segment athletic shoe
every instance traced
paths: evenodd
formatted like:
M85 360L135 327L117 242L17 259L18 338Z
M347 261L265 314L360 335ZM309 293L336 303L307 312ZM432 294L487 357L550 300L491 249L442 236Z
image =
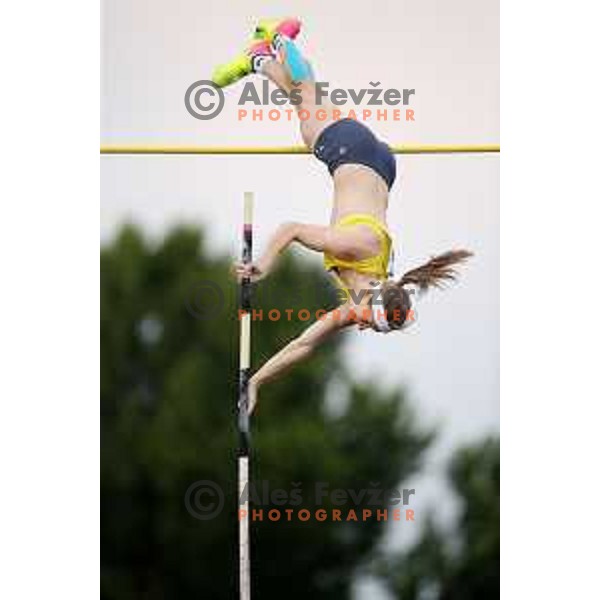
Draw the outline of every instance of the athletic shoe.
M294 40L298 35L301 29L301 23L299 19L295 18L287 18L283 19L261 19L257 24L254 35L255 39L260 39L272 43L276 34L282 35L289 39Z
M250 74L260 72L261 67L266 61L275 59L275 54L269 42L263 40L259 40L251 43L245 52L228 63L224 65L219 66L214 70L212 80L219 87L225 87L232 84Z

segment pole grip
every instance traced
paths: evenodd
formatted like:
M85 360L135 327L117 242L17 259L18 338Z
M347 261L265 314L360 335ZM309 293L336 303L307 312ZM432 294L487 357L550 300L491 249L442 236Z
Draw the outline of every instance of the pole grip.
M251 592L250 539L249 492L248 488L250 473L249 465L250 455L250 430L248 409L249 405L248 388L250 377L251 319L251 278L243 278L241 282L240 307L243 311L240 324L240 339L239 392L237 407L237 423L239 439L238 446L238 483L239 537L238 541L239 561L239 600L250 600ZM252 241L253 193L247 191L244 195L244 201L242 241L242 264L249 265L252 261Z
M241 282L240 307L243 312L240 323L240 354L239 377L239 392L237 416L239 440L239 452L241 456L248 455L250 442L249 436L248 393L248 385L250 377L251 320L251 300L252 284L250 278L243 278ZM245 192L244 197L242 242L242 263L248 266L252 261L252 252L253 232L252 228L254 196L252 192Z

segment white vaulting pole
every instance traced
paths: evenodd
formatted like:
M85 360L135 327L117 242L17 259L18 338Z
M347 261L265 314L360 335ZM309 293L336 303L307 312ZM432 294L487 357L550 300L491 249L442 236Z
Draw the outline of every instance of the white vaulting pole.
M240 341L239 392L237 411L237 421L239 438L238 447L238 499L244 498L238 507L239 537L239 594L240 600L250 600L251 595L250 572L250 548L249 475L250 441L249 434L248 395L248 384L250 376L251 311L251 278L243 278L241 284L240 308L245 312L241 318ZM252 261L252 229L253 193L247 191L244 195L244 218L242 240L242 262L249 265Z

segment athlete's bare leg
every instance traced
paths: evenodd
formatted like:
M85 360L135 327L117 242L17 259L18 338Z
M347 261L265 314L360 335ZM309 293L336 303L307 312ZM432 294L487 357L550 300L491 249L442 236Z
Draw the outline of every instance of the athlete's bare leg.
M331 104L321 104L317 105L315 84L311 81L293 82L288 69L282 64L274 60L265 63L261 69L261 73L289 95L294 91L294 96L299 96L302 102L294 107L302 117L300 121L300 130L305 144L312 150L320 133L335 120L339 120L342 116L340 109L334 109Z

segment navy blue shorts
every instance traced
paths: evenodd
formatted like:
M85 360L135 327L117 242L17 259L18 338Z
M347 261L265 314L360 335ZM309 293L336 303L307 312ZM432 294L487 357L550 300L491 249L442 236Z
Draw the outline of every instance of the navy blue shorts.
M396 177L396 160L387 144L377 139L368 127L352 119L343 119L333 123L322 131L315 144L314 153L317 158L326 164L332 176L341 164L361 164L371 168L384 179L390 190Z

